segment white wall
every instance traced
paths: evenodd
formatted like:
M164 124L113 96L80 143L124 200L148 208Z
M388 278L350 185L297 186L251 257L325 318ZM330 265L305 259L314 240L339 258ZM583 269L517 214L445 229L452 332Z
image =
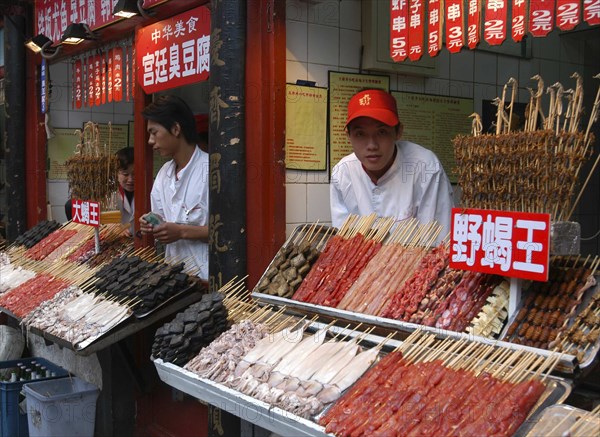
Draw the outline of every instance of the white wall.
M500 55L487 51L476 51L464 50L460 53L451 55L444 47L436 59L439 74L435 77L429 78L377 72L372 73L390 75L390 90L417 92L457 97L474 98L474 110L481 114L481 101L492 99L501 94L501 89L510 77L517 77L519 85L519 102L527 103L530 94L525 87L535 87L530 78L535 74L540 73L547 85L560 81L567 88L573 86L573 80L568 77L576 71L583 75L585 62L594 62L598 66L598 56L588 56L594 51L586 46L585 38L578 38L576 33L561 34L555 30L548 37L531 39L532 55L530 59ZM328 70L359 73L361 41L361 0L287 0L286 5L287 46L286 81L293 84L298 79L315 81L317 86L328 87ZM330 223L328 181L327 172L286 171L287 234L299 224L318 220L322 223ZM597 85L588 77L584 80L589 86L585 91L590 95L594 95Z
M111 102L97 107L76 109L72 108L71 67L69 60L51 64L49 76L51 83L51 94L49 98L49 126L57 128L82 129L84 124L89 121L96 123L128 124L128 122L133 120L133 101L126 102L125 97L122 102ZM68 182L64 180L48 180L47 186L48 194L48 200L51 206L53 219L61 223L66 221L64 205L68 198Z

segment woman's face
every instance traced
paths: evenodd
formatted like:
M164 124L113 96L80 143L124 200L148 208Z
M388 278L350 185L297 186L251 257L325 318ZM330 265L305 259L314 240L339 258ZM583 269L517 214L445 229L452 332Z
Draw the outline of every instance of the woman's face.
M134 191L134 165L132 164L125 170L120 169L118 172L118 181L120 185L124 190L132 192Z

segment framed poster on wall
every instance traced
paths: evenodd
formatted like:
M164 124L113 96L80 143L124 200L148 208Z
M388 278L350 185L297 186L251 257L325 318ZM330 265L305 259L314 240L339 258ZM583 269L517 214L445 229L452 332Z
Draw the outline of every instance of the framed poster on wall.
M286 84L286 126L285 157L286 169L295 170L322 171L327 169L326 143L327 131L327 89L323 88L303 86L292 84Z
M404 127L402 139L416 143L433 151L438 157L443 166L446 173L452 183L457 183L457 176L454 171L456 165L452 143L452 139L459 134L469 134L471 129L471 120L468 116L473 113L473 99L392 91L397 102L399 118Z
M347 115L347 105L351 97L359 91L368 88L375 88L382 89L389 91L389 76L370 75L351 73L344 73L329 71L329 141L330 171L345 156L352 153L352 148L350 143L347 138L345 130L345 122Z

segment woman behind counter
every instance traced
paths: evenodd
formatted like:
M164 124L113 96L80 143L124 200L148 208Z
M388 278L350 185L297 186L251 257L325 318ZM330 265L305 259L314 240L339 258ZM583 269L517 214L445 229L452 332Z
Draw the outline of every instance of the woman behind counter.
M143 234L151 234L159 242L165 244L165 260L170 261L186 261L185 271L194 272L205 281L208 277L208 175L209 167L208 154L196 146L197 136L194 116L188 105L181 99L175 96L166 95L159 97L144 109L142 115L147 120L148 144L162 157L172 158L158 172L151 191L151 211L161 223L153 225L144 214L140 219L140 228Z

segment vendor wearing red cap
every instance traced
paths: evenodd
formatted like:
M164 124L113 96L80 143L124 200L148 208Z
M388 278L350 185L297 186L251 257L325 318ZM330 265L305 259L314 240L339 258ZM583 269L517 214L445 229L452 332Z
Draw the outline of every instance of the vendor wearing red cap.
M450 215L453 204L451 186L440 162L433 152L409 141L400 140L402 133L402 125L398 119L396 101L390 93L376 89L362 90L353 96L349 102L346 129L354 153L343 158L332 170L330 194L332 225L339 228L350 213L365 216L374 213L382 217L396 217L398 221L414 217L422 223L428 223L434 220L443 226L441 239L450 232Z

